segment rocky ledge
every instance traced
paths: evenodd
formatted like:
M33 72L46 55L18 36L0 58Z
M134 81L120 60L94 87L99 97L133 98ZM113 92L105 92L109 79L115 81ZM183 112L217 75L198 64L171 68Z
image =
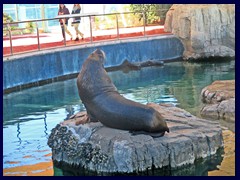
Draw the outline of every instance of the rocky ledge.
M206 118L221 119L232 122L235 122L235 80L226 80L224 81L216 81L214 82L210 85L204 88L201 93L202 101L205 103L201 111L201 116Z
M71 166L76 167L83 168L89 171L101 173L130 173L141 172L155 168L169 167L174 168L189 164L193 164L196 159L208 157L216 153L219 148L223 147L222 131L218 123L211 121L195 117L186 111L170 105L159 105L151 103L150 105L162 114L166 120L171 133L166 133L163 137L155 138L144 134L133 135L127 131L109 128L104 126L99 122L94 123L78 124L85 116L83 111L78 118L66 121L53 128L47 143L52 149L52 157L54 162L62 162Z
M183 58L188 60L193 59L198 59L212 57L235 57L235 4L174 4L169 10L166 15L166 21L165 19L164 29L166 32L170 32L179 37L184 46Z

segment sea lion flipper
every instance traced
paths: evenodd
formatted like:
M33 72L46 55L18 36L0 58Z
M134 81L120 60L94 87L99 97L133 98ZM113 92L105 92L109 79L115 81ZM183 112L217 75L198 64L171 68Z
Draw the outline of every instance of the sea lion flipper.
M131 135L135 136L136 135L143 134L152 136L154 138L160 137L164 136L165 132L166 131L162 132L158 132L154 133L143 131L128 131L132 134Z

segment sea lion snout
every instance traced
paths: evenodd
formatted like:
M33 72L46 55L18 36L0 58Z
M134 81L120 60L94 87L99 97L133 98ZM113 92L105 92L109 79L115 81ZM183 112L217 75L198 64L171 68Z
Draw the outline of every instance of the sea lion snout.
M100 49L96 49L91 55L93 59L94 58L96 60L101 61L102 64L104 64L106 57L105 52L104 51Z

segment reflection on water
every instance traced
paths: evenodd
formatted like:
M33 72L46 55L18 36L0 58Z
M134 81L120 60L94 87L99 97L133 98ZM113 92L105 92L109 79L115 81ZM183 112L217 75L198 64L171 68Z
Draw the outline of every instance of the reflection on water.
M72 114L85 109L78 96L78 91L76 85L76 78L62 82L58 82L13 93L4 95L3 100L3 168L13 167L33 164L50 161L51 157L47 156L51 151L47 144L47 138L56 124L69 118ZM200 95L201 89L216 80L222 80L235 79L235 61L229 62L213 63L203 63L199 64L195 63L179 62L168 63L163 67L151 67L145 68L140 71L132 71L126 74L120 71L108 73L121 94L130 99L145 104L148 102L163 103L171 103L184 109L198 116L199 109L201 106Z

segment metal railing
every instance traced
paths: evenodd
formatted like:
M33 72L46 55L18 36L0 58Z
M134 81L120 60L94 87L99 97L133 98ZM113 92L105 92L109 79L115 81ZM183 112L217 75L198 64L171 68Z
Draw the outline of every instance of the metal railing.
M34 19L30 20L20 21L13 22L3 23L3 29L4 27L6 28L7 26L7 30L2 30L6 32L7 31L8 32L10 44L10 55L14 55L13 51L12 34L13 31L20 30L18 29L12 30L11 27L13 25L18 25L22 23L34 23L36 28L37 38L37 48L39 52L41 50L40 43L39 31L38 22L46 21L57 20L64 18L73 18L77 17L86 18L86 16L89 20L90 38L90 43L93 43L93 31L92 18L96 17L97 16L115 16L116 20L116 28L117 40L121 39L120 38L119 27L119 21L118 17L119 15L128 14L140 14L142 15L142 19L143 25L142 23L143 31L143 35L145 38L146 34L146 11L137 11L133 12L113 13L104 14L92 13L77 14L61 15L57 16L53 18L41 19ZM162 9L157 11L163 14L163 18L165 21L165 17L164 14L169 10L167 9ZM64 36L64 46L66 46L66 36ZM23 29L25 28L21 28L21 30ZM162 21L162 16L161 19Z

